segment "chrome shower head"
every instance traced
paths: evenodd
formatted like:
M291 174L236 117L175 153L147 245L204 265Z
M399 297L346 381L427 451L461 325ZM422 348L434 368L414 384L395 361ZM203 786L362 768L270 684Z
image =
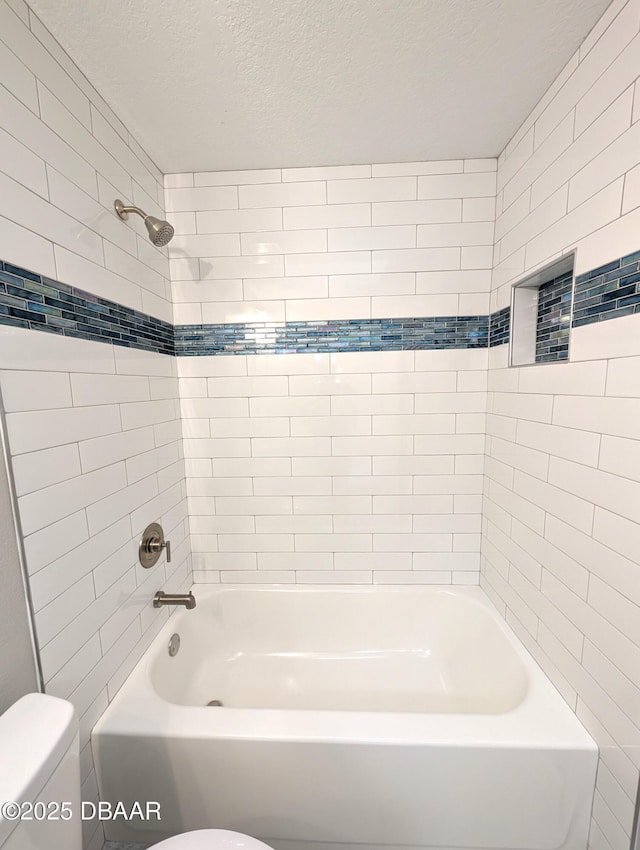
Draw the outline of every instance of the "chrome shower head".
M167 245L173 237L175 232L173 226L168 222L147 214L139 208L135 206L125 206L123 202L119 199L114 202L115 209L120 218L127 221L129 213L135 213L141 216L144 220L149 236L150 240L155 246L160 247Z

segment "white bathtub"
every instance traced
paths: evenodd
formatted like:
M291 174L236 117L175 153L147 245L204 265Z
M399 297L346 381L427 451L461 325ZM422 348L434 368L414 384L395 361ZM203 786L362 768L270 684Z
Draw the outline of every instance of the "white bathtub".
M161 806L161 823L107 822L106 833L110 840L153 842L182 831L213 826L246 832L281 850L342 850L347 847L498 848L505 850L585 850L597 760L596 746L557 692L478 588L406 587L195 587L198 608L173 615L95 727L92 741L102 799L114 802L157 801ZM174 658L166 650L173 633L181 635L181 649ZM222 701L222 707L206 707L210 700Z

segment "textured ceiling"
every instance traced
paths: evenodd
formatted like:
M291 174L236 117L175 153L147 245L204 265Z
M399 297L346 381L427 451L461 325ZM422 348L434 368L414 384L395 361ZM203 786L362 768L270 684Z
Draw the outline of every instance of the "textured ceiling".
M30 0L36 12L164 172L264 168L494 156L498 154L608 5L608 0L152 0Z

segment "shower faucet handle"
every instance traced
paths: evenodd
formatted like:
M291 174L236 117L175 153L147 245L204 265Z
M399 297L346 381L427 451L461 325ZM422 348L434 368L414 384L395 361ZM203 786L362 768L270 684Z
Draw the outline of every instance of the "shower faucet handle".
M171 562L171 545L170 540L153 540L149 545L150 551L154 553L161 553L164 548L166 551L166 559L168 563Z
M165 539L162 527L157 523L150 523L143 533L139 546L139 560L144 569L148 569L154 566L159 559L163 549L166 551L167 562L171 562L171 545L170 541Z

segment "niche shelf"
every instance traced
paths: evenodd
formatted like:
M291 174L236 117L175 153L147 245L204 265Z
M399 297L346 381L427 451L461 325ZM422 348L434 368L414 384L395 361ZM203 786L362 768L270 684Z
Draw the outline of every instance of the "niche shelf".
M551 362L566 362L569 357L569 348L573 290L575 253L571 253L520 281L512 286L511 312L512 320L510 350L510 366L520 366Z

